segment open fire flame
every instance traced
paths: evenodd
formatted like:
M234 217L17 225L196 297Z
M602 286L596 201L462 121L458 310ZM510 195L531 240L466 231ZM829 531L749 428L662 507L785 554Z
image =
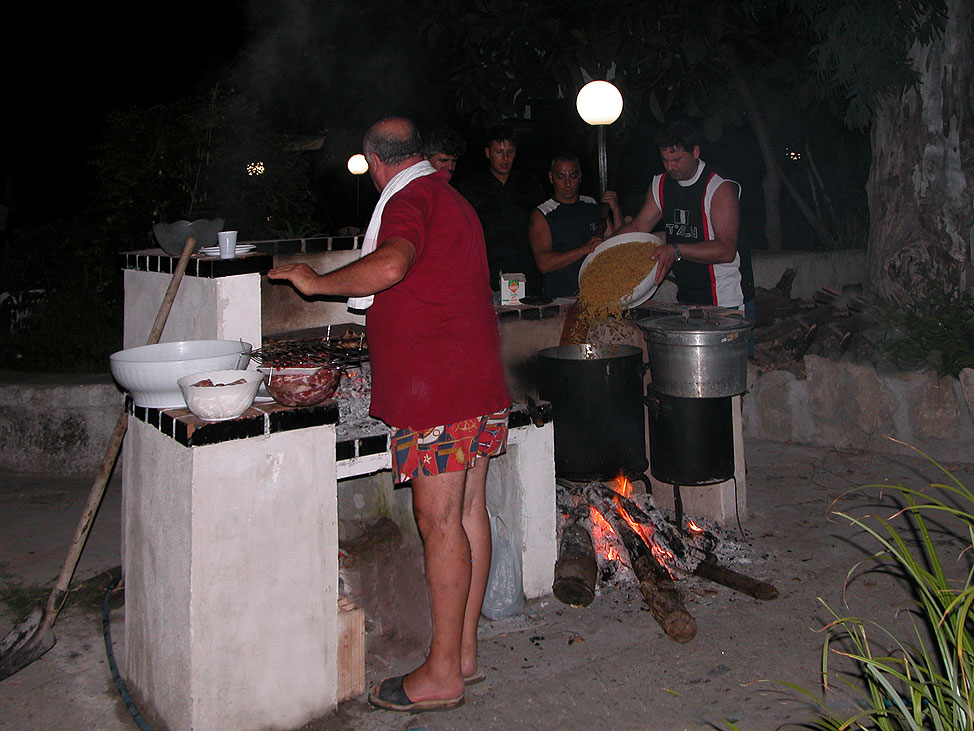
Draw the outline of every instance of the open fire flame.
M615 531L611 525L599 511L595 507L590 505L589 508L592 527L592 537L595 550L603 556L607 561L621 561L621 555L618 549L611 541L609 536L615 536Z
M632 484L623 473L607 484L618 495L612 499L617 512L649 548L660 565L667 567L676 557L669 551L659 546L653 539L654 527L649 525L645 525L634 520L624 508L618 496L631 497L633 490ZM615 530L595 506L590 506L590 514L592 526L592 536L595 550L608 561L621 561L621 556L617 548L608 537L615 537ZM690 531L702 532L701 528L689 520Z

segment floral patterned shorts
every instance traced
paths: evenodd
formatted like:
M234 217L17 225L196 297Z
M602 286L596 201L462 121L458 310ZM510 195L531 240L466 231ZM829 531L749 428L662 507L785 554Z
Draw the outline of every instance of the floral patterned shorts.
M420 475L431 476L447 472L464 470L473 466L479 456L487 457L503 453L507 445L509 408L492 414L419 431L406 428L393 430L391 438L392 465L396 483L401 483Z

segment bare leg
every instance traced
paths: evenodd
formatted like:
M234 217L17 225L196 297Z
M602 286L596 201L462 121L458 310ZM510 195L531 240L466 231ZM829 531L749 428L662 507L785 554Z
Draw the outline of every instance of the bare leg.
M413 478L413 509L424 544L426 578L430 592L433 632L429 655L425 663L408 675L404 682L404 688L411 701L454 698L462 695L464 687L460 667L460 655L465 613L471 578L470 548L462 521L466 470Z
M485 490L486 479L490 458L481 456L467 472L464 495L462 524L469 543L471 555L471 581L465 609L460 657L462 676L469 676L477 670L477 628L487 585L491 559L491 539L489 519L486 507Z

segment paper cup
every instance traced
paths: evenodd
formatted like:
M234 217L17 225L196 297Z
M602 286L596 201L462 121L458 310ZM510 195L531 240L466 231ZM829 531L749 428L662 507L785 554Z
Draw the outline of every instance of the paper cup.
M234 258L238 231L221 231L217 235L220 253L220 258L225 259Z

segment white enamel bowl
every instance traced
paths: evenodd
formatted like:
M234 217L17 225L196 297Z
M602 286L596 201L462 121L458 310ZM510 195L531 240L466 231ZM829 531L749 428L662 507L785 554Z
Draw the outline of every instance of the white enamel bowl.
M180 377L177 382L181 390L187 406L199 418L210 421L222 421L236 418L250 407L263 380L263 375L257 371L247 370L219 370L202 372ZM211 382L213 385L195 385L201 382Z
M610 248L624 244L639 241L652 241L662 246L662 240L653 234L641 233L634 233L622 234L608 238L600 244L584 259L579 271L579 280L586 268L599 254ZM655 279L656 267L654 266L644 279L636 286L631 294L620 301L624 306L630 308L636 307L649 299L657 290Z
M245 369L249 363L252 345L239 340L191 340L161 343L130 348L115 353L110 356L111 373L119 385L131 394L135 405L142 407L161 408L187 407L177 380L183 376L210 370Z

